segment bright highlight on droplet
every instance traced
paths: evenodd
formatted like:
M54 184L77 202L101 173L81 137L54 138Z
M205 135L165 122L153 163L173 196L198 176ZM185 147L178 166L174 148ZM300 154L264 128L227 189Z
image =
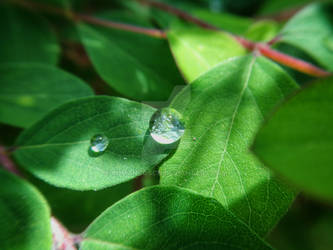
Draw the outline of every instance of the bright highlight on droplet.
M104 135L99 134L94 136L93 136L90 141L90 150L95 153L100 153L104 152L107 148L109 144L109 139Z
M183 135L185 131L185 125L183 121L182 116L179 112L174 109L170 108L163 108L163 109L156 111L152 117L150 123L150 134L153 139L157 142L161 144L170 144L175 142L179 140Z

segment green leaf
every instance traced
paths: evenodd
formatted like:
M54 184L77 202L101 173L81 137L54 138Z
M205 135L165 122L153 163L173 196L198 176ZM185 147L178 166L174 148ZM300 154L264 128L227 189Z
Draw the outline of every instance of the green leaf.
M76 233L80 233L102 212L111 205L132 192L134 186L133 181L124 183L98 191L78 191L55 187L35 178L29 178L29 181L33 183L44 196L47 200L54 216L64 224L69 231Z
M260 9L259 13L262 15L266 15L273 14L281 12L286 11L287 14L289 12L287 11L292 11L296 9L296 8L300 8L303 5L308 3L312 1L313 0L271 0L269 1L265 1L261 8Z
M16 64L4 64L0 65L0 73L1 77L0 84L0 121L12 125L20 127L28 127L45 115L49 111L57 106L66 102L72 99L93 95L91 88L78 78L66 72L51 66L39 64L18 63Z
M176 187L167 187L155 186L153 187L144 189L132 194L114 205L101 214L88 228L83 236L82 250L131 249L221 249L270 249L270 247L265 243L243 223L234 216L213 199L204 197Z
M60 48L57 42L55 35L46 20L30 11L27 11L11 7L1 3L0 10L0 35L2 39L0 41L0 63L7 62L36 62L52 64L56 64L59 58Z
M278 33L280 29L280 25L276 22L269 20L263 20L256 22L252 25L248 29L245 34L245 37L253 41L268 41L274 38Z
M333 30L333 5L316 3L308 6L308 7L301 11L291 19L281 31L281 38L280 42L287 43L305 51L309 55L315 59L318 63L329 70L333 71L333 51L330 46L329 42L332 38Z
M155 109L142 104L115 97L98 96L74 101L63 105L51 112L40 121L24 132L18 139L16 145L15 158L22 166L36 176L53 185L78 190L85 190L100 189L124 182L142 174L163 159L167 154L164 148L160 147L146 134L149 127L149 121ZM109 145L104 154L97 156L90 153L90 139L97 134L108 136Z
M245 33L251 25L252 25L253 21L252 19L234 15L227 13L217 13L213 12L203 9L198 9L194 10L196 11L192 11L193 15L201 19L222 29L222 30L241 35Z
M273 177L269 171L248 152L248 148L258 128L269 111L278 103L298 87L296 83L277 65L262 57L246 56L244 57L236 58L220 64L199 78L186 88L176 97L171 106L184 114L186 128L185 133L175 154L163 164L160 170L162 184L173 185L189 188L209 197L214 197L261 236L267 234L286 211L293 199L293 193L279 181Z
M206 30L187 25L181 22L174 22L168 33L168 37L170 45L179 67L187 81L191 82L210 69L221 62L235 56L244 55L247 51L231 36L224 32Z
M13 175L0 170L0 212L1 216L0 221L0 226L1 230L0 237L0 248L3 250L24 250L47 249L51 249L51 244L52 240L51 236L50 217L50 211L44 199L38 191L33 186Z
M258 156L272 168L292 182L308 192L321 198L333 200L333 184L332 186L333 173L331 155L333 148L333 131L332 133L333 120L331 115L333 111L333 78L329 78L320 81L304 90L280 107L277 111L259 132L254 143L254 150Z
M181 76L175 64L166 41L162 39L149 37L145 35L111 29L101 28L95 28L80 23L78 27L82 41L97 71L100 75L109 85L120 93L128 97L138 100L152 100L159 101L168 99L175 85L184 85L184 81ZM112 14L113 15L103 15L102 19L122 20L128 21L129 17ZM142 21L139 25L142 26Z

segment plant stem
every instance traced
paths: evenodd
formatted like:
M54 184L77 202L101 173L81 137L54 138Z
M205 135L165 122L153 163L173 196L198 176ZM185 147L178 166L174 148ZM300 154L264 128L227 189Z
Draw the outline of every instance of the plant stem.
M164 31L156 29L141 27L129 24L124 23L105 20L99 18L84 14L74 12L70 10L67 10L60 8L40 3L23 0L9 0L9 2L14 3L23 7L32 9L33 10L39 10L58 15L62 16L73 21L83 21L87 23L115 29L122 30L130 32L142 34L156 38L164 39L166 38L166 34Z
M146 28L107 20L100 19L92 16L73 12L72 11L42 4L23 0L9 0L12 2L28 8L39 9L51 13L63 16L74 21L82 21L96 25L142 34L153 37L162 39L166 39L166 33L162 30ZM317 77L324 77L332 74L312 64L272 49L268 46L274 44L280 40L280 36L273 39L266 44L255 43L240 36L229 34L234 37L236 41L249 51L257 50L263 55L279 63L309 75ZM135 0L142 4L154 7L174 15L186 21L193 23L202 28L211 30L222 31L218 28L177 8L164 3L152 0Z
M148 0L135 0L137 1L144 5L151 6L156 8L174 15L182 19L195 24L203 28L213 30L218 30L220 29L208 23L204 22L204 21L189 14L188 13L181 10L165 3L156 1Z
M4 146L0 145L0 164L8 171L16 175L21 177L23 176L21 172L18 169L14 163L10 158L8 154L8 151Z
M306 74L317 77L326 77L332 74L312 64L302 60L272 49L268 46L275 44L282 38L278 36L273 39L266 44L259 43L253 42L243 37L228 33L233 36L235 40L245 48L250 51L259 51L262 55L275 61L281 64ZM179 9L164 3L153 0L134 0L144 5L147 5L164 11L174 15L182 19L191 23L195 24L200 27L211 30L222 30L206 22L195 17ZM294 14L295 12L291 13Z
M79 235L72 235L56 218L52 216L51 219L51 225L52 233L53 245L52 249L59 250L76 250L76 244L80 243L82 241L82 237Z
M268 46L264 44L258 44L257 47L258 51L263 55L273 60L303 73L317 77L325 77L330 75L332 74L319 68L307 62L282 53L278 51L272 49Z
M127 24L105 20L91 16L83 14L75 14L75 16L78 20L87 22L88 23L116 29L121 30L147 35L152 37L166 39L166 33L162 30L146 28Z

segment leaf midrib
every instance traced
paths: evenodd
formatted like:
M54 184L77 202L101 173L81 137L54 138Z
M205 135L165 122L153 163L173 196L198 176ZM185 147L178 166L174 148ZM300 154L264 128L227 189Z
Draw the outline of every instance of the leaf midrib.
M256 58L255 56L254 56L249 65L248 71L246 77L246 81L245 79L244 85L241 91L240 96L233 113L230 126L228 131L224 149L223 150L218 166L218 168L214 182L210 193L209 196L213 197L213 194L215 190L216 185L219 181L218 180L220 174L222 163L224 160L225 154L227 150L227 148L229 144L230 137L235 119L237 115L239 107L245 92L248 86L251 75Z

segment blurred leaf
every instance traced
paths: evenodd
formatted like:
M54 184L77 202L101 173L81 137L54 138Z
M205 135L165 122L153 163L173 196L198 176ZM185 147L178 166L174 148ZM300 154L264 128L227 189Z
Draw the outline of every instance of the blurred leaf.
M310 2L314 0L268 0L270 1L265 1L262 7L260 8L259 13L263 15L268 14L278 13L279 12L291 10L294 8L298 8L305 4L309 3Z
M333 41L333 5L316 3L309 6L302 10L289 21L281 31L281 39L280 41L294 46L305 51L309 55L324 67L332 71L333 71L333 51L330 45L331 38Z
M102 212L107 208L133 191L133 182L128 182L117 185L116 186L98 191L77 191L54 187L42 181L30 176L29 181L33 183L43 194L46 198L51 208L53 216L60 220L71 232L80 233Z
M273 116L258 133L254 146L254 150L258 156L272 168L306 191L321 198L333 200L333 171L331 162L331 153L333 149L333 135L332 131L333 121L331 115L333 111L333 78L329 78L320 81L312 86L307 88L279 108Z
M0 7L0 34L1 38L0 43L0 62L35 62L52 64L56 64L59 58L60 48L57 42L57 40L53 31L47 22L41 17L31 11L27 11L1 4Z
M233 37L228 34L223 32L206 30L187 25L181 22L175 22L170 29L168 33L168 37L170 45L177 62L177 64L183 73L188 82L191 82L204 73L220 63L232 57L243 55L247 52Z
M13 175L0 170L0 181L1 185L0 190L0 225L1 229L0 238L0 248L3 250L24 250L47 249L51 249L51 244L52 240L51 236L50 219L50 211L44 199L38 191L33 186Z
M72 99L93 95L92 89L78 78L66 72L51 66L39 64L23 63L18 64L4 64L0 65L0 75L2 76L0 80L0 121L12 125L20 127L28 127L45 115L49 111L57 106L66 102Z
M253 22L253 19L238 16L227 13L216 13L212 12L202 9L197 9L194 11L192 11L193 15L213 25L222 29L222 30L241 35L246 32Z
M138 100L156 100L160 101L168 98L175 85L183 85L184 81L179 73L171 54L168 45L166 41L162 39L149 37L145 35L130 32L104 28L95 28L82 24L78 26L82 41L97 71L106 82L120 93L128 97ZM122 20L128 20L128 18L117 15L103 15L104 19L110 19L110 17L117 21ZM139 26L143 26L141 21Z
M171 106L184 114L186 129L185 133L175 154L163 164L160 170L162 184L179 186L192 189L204 195L215 198L244 222L260 235L266 235L278 221L287 210L295 195L284 185L273 177L270 172L247 151L250 144L258 128L269 111L278 103L298 87L296 83L277 65L262 57L247 56L233 59L221 64L200 77L185 89L176 97Z
M84 234L84 240L82 244L82 250L109 249L215 249L272 249L265 243L245 225L213 199L204 197L176 187L166 187L154 186L154 187L143 189L127 197L108 209L97 218L88 228Z
M245 33L245 37L253 41L268 41L274 38L278 33L280 29L280 25L276 22L268 20L264 20L253 23Z
M17 149L15 153L16 160L26 169L36 176L53 185L78 190L85 190L100 189L122 183L142 174L160 161L167 155L162 148L155 144L150 137L146 134L149 127L149 121L155 110L149 106L119 98L113 97L99 96L82 99L67 103L52 111L40 121L20 135L17 141ZM99 133L108 137L109 145L104 154L98 156L91 153L90 149L90 139Z

